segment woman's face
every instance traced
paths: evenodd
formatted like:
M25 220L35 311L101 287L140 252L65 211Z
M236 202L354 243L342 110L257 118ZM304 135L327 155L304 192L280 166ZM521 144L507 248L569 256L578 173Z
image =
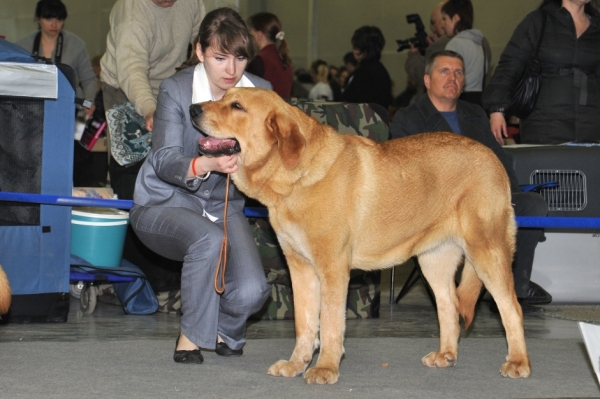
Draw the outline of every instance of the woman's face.
M56 18L39 18L38 23L40 27L41 32L46 36L54 37L58 36L64 25L64 20L60 20Z
M346 69L338 74L338 82L342 88L343 87L344 87L346 80L349 74L349 73Z
M572 4L573 5L580 7L580 6L584 6L590 2L590 0L562 0L562 6L565 7Z
M212 93L215 100L220 100L228 89L235 86L241 79L248 61L247 58L236 56L232 54L223 53L213 47L207 48L205 52L202 52L201 46L197 43L196 52L199 59L204 65L207 75Z
M353 47L353 53L354 57L359 63L364 59L365 55L365 54L355 47Z
M460 17L457 13L452 17L445 13L442 13L443 28L446 36L451 37L453 37L456 33L455 28L456 24L460 21Z

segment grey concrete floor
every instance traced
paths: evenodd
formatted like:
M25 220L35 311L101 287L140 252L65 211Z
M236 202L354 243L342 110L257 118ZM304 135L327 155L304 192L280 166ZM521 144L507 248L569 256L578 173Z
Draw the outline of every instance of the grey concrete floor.
M142 339L172 339L174 342L179 330L179 316L171 314L158 313L146 316L126 315L119 306L102 303L98 303L92 315L81 314L78 299L73 298L67 323L18 324L12 323L0 325L0 342L8 342L20 340L39 341L51 340L60 341ZM427 295L422 283L418 282L398 304L390 304L390 269L382 271L380 318L374 319L346 320L346 337L368 338L373 337L437 337L439 333L436 312ZM525 316L524 323L526 338L568 339L581 338L576 322L557 319L544 316ZM475 319L470 329L462 332L462 337L504 337L504 330L499 316L489 311L489 303L484 296L477 307ZM247 339L291 338L295 337L293 321L287 320L265 321L250 320L247 325ZM412 268L407 265L396 267L394 290L396 296Z

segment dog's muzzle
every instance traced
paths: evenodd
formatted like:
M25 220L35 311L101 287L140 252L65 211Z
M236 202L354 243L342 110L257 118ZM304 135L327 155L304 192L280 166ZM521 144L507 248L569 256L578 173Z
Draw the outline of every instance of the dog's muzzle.
M211 137L200 137L198 144L198 150L201 154L214 157L226 155L232 155L240 152L241 150L239 143L236 139L219 139ZM203 109L201 104L191 104L189 110L190 115L193 125L202 131L199 123L203 113Z
M200 137L198 145L198 149L201 154L208 156L214 156L232 155L240 152L241 150L240 146L238 141L234 139L218 139L210 137Z

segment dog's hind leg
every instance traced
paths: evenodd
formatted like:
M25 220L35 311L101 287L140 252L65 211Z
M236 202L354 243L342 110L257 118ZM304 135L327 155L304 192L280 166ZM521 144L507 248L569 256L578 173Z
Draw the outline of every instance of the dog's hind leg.
M467 250L478 275L496 302L498 307L506 334L508 346L508 355L505 362L501 367L500 373L511 378L528 378L531 372L530 362L525 343L522 311L515 294L513 277L511 269L511 255L507 245L493 245L494 240L490 240L484 248L471 248Z
M431 367L445 367L452 366L456 363L458 351L458 342L460 331L458 311L458 301L454 279L457 268L463 256L463 251L459 246L453 243L442 243L437 247L417 257L423 273L434 293L436 301L440 331L440 344L438 352L431 352L421 359L423 365Z
M294 292L294 307L296 338L295 348L289 361L279 360L268 368L268 374L275 376L293 377L302 374L312 361L314 350L320 345L318 340L321 287L319 279L313 267L292 251L288 251L286 257L290 272L293 287L298 287Z
M472 263L468 259L465 259L463 270L462 270L460 283L457 289L457 295L459 302L458 310L460 315L464 318L465 328L468 328L472 321L474 316L474 312L477 301L481 292L482 282L478 276Z

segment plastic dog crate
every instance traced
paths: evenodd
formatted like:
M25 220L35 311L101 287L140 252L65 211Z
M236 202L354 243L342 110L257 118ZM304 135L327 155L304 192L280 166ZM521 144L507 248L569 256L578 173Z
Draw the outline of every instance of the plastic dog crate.
M70 82L56 66L37 63L30 54L18 46L0 38L0 191L58 195L72 195L73 141L75 113L75 92ZM70 207L16 202L0 201L0 263L6 272L12 288L12 304L8 314L3 316L3 320L22 322L66 321L69 307L70 238L71 230L71 212Z
M520 184L537 184L553 181L558 182L558 186L545 189L541 191L549 206L549 216L574 217L600 217L600 147L596 146L587 147L559 145L560 146L508 146L504 149L512 155L516 173ZM531 279L542 286L552 294L554 303L600 303L600 230L559 230L545 229L546 241L539 243L536 251Z

